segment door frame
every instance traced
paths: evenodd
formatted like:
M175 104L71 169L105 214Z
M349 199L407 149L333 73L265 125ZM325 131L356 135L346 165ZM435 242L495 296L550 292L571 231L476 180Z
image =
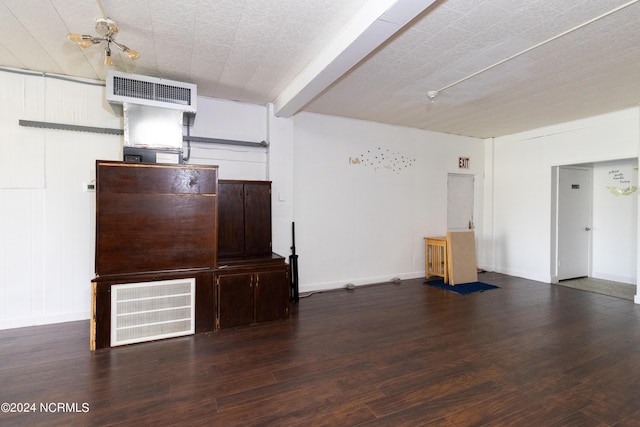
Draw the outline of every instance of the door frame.
M471 230L475 230L477 228L478 208L479 203L478 194L479 190L478 185L478 180L476 175L471 173L459 173L451 172L447 174L447 221L446 228L448 232L449 226L448 220L449 214L449 194L450 190L449 185L449 178L452 176L461 176L472 179L473 194L472 207L472 226Z
M488 264L486 258L487 251L484 246L483 242L484 236L484 231L486 228L483 206L484 188L485 182L484 176L474 173L461 173L457 171L447 173L447 182L449 175L463 175L473 177L473 230L476 246L476 261L479 268L486 268L493 272L493 267L487 267ZM445 210L445 230L448 230L448 214ZM447 184L447 193L444 200L447 210L448 208L448 182ZM493 260L489 264L493 266Z
M558 258L559 254L558 250L559 240L559 204L560 182L560 168L565 167L588 170L590 172L589 177L591 191L589 199L589 223L591 224L593 220L593 166L584 164L586 165L560 165L551 167L551 235L550 241L551 245L550 252L550 271L551 283L558 283ZM592 276L593 234L589 232L588 239L588 277Z

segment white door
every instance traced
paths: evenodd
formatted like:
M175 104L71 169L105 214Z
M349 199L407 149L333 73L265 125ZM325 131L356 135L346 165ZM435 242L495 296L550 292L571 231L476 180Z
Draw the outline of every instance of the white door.
M474 187L474 175L452 174L448 174L447 209L447 227L448 231L463 231L473 229Z
M559 167L558 213L558 280L589 276L591 206L591 173L590 169L563 167Z

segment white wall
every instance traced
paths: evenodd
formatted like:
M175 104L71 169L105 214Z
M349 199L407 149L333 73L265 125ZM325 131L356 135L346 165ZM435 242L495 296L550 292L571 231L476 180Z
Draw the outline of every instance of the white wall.
M637 267L638 195L637 191L619 194L616 190L620 190L637 187L638 179L638 158L598 163L593 166L593 213L592 236L592 258L591 275L597 278L635 284Z
M555 166L606 161L633 158L637 158L639 141L639 110L634 108L618 112L543 128L486 141L486 149L492 160L488 167L485 194L491 194L491 199L485 205L485 222L487 233L482 239L485 244L487 266L495 271L545 282L551 281L551 196L552 192L551 169Z
M209 98L198 97L198 109L192 128L187 130L191 136L250 142L257 143L268 140L267 108L263 106ZM185 154L189 156L188 164L206 164L219 166L219 178L224 179L234 179L265 180L268 174L268 149L261 147L216 144L192 142L190 155L186 144L184 145Z
M294 212L300 272L300 292L341 287L350 282L357 285L387 281L396 276L401 278L420 277L424 275L424 236L443 235L446 231L446 185L448 172L458 172L458 157L470 157L471 169L463 171L481 176L483 168L483 145L481 140L369 122L311 114L299 114L294 119L295 156L294 161Z
M292 236L291 226L294 216L294 194L293 185L294 179L293 175L294 161L293 119L287 118L278 118L273 115L273 106L269 104L268 132L269 150L268 175L265 179L272 180L272 248L274 252L286 257L291 254Z
M0 71L0 149L5 157L11 158L12 168L2 167L4 177L0 182L0 329L36 324L88 318L90 295L90 282L94 275L95 193L84 192L81 185L95 179L95 159L120 159L121 137L117 136L26 127L18 126L18 119L97 127L122 128L121 119L112 114L109 107L99 100L104 99L103 87L92 84L73 83L58 79Z

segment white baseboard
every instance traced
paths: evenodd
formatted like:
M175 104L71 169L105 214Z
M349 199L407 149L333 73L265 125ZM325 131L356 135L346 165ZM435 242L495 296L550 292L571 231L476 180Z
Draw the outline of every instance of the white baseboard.
M349 283L359 286L389 282L394 278L397 277L402 280L420 278L425 277L425 272L421 270L422 271L405 273L387 276L377 276L355 279L346 279L338 281L323 282L301 285L299 287L299 292L302 294L310 292L315 292L345 288L346 284Z
M636 277L621 276L610 274L597 272L593 272L591 277L599 279L635 285L636 283Z
M539 275L533 274L529 272L519 271L511 269L505 268L495 268L494 271L495 272L515 277L518 277L540 282L545 283L553 283L551 275Z
M0 319L0 330L18 328L41 325L69 322L70 321L89 320L89 312L79 312L77 313L69 313L52 315L48 315L25 318L4 319Z

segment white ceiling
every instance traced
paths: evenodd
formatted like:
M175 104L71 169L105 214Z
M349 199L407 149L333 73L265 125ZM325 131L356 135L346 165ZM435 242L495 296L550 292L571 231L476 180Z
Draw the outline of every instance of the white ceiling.
M83 50L65 38L69 32L95 34L94 21L103 11L121 27L116 40L142 53L140 59L133 62L114 48L114 68L121 71L195 83L199 95L259 104L273 103L277 114L287 116L303 111L355 118L478 137L492 137L640 105L640 0L397 0L101 0L0 0L0 66L104 80L103 49L95 46ZM538 45L542 45L440 92L433 103L428 102L427 91L439 89ZM582 26L547 43L543 43L578 26Z

